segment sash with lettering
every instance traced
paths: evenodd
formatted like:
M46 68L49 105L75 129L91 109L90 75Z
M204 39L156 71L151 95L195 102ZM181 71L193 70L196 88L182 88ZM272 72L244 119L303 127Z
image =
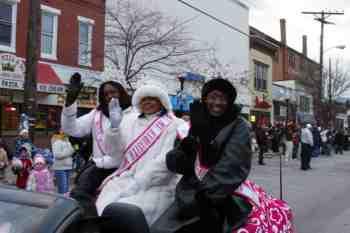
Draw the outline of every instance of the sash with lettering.
M258 193L255 192L250 186L247 182L243 182L234 192L234 195L238 195L249 199L249 200L254 202L258 207L260 204ZM198 179L201 180L204 178L207 173L208 173L209 169L208 167L202 165L199 158L201 156L197 156L195 163L195 173Z
M101 111L96 111L94 117L95 133L95 137L96 143L98 147L102 154L102 155L106 155L106 146L104 142L104 136L102 120L103 119L103 115Z
M120 176L124 172L128 170L140 159L144 156L147 152L158 140L163 133L168 127L172 123L173 119L170 115L166 115L156 118L138 137L129 144L123 153L124 154L124 158L122 162L120 167L113 173L108 177L106 178L98 190L102 190L102 189L109 181L115 177Z

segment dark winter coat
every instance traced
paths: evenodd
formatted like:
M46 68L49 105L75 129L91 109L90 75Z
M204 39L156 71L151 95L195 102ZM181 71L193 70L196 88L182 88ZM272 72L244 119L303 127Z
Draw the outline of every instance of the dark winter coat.
M315 146L319 147L321 144L321 136L319 131L315 126L312 130L313 138L314 142L314 146Z
M247 178L251 168L251 160L252 156L250 136L250 127L248 122L242 117L237 117L236 119L221 130L210 145L215 148L218 158L217 162L211 166L208 172L204 177L202 181L197 180L194 170L194 165L198 149L201 146L193 147L192 153L185 152L183 147L179 146L174 149L167 154L167 163L168 169L176 173L184 175L176 187L176 202L180 210L180 216L187 218L195 216L199 214L198 197L198 193L205 193L206 198L211 203L218 204L230 197L234 190L238 188Z
M259 147L264 146L266 146L268 142L268 138L267 133L264 129L260 128L259 127L256 131L256 135L257 143L259 146Z
M334 139L334 144L339 145L343 145L344 143L344 134L341 132L337 132Z

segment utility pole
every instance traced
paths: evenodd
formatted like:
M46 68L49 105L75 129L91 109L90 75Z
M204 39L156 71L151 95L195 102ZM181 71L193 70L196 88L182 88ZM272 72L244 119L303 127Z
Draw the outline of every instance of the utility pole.
M329 58L329 72L328 89L329 105L329 124L330 130L332 125L331 122L332 116L331 112L332 110L331 106L332 102L332 75L331 71L332 73L331 66L331 58Z
M37 68L38 62L40 55L40 43L41 15L40 0L29 0L29 15L27 39L26 58L26 66L24 88L24 100L25 112L29 118L29 134L32 141L34 141L34 125L37 108L37 100L36 96L37 88Z
M322 99L323 95L323 62L324 44L324 25L327 24L336 24L332 22L325 20L327 19L333 15L344 15L344 12L334 11L323 11L309 12L305 11L301 13L304 14L310 14L315 16L315 20L320 22L321 23L321 27L320 46L320 92L320 100Z
M287 58L288 54L287 37L286 20L284 19L280 19L280 25L281 39L282 59L282 80L284 80L284 81L288 79L288 75ZM280 163L280 199L283 200L283 180L282 161L282 154L280 151L279 155ZM288 96L286 100L287 109L286 114L286 118L285 133L287 132L287 128L288 114L289 114L288 109L289 103Z

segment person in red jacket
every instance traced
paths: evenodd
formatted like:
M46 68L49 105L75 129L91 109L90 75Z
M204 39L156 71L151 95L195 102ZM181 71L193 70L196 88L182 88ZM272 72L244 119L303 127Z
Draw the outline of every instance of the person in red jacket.
M22 189L26 189L26 186L29 175L32 168L31 153L31 148L29 144L25 143L20 149L20 158L13 161L13 167L12 167L15 174L17 174L16 185L18 188Z

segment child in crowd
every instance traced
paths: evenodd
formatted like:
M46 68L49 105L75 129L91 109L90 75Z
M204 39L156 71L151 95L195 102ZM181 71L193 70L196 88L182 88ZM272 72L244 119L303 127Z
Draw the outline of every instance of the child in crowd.
M17 175L16 184L17 188L25 189L30 172L32 168L31 153L31 148L30 144L26 143L24 143L21 147L19 151L19 159L14 159L12 168L13 172Z
M48 168L48 166L45 160L43 155L39 154L37 154L34 158L34 162L33 169L30 173L26 189L30 191L39 192L54 192L53 176L52 175Z
M8 156L6 150L4 148L0 147L0 181L1 181L5 180L6 168L7 167L9 162L8 161Z

